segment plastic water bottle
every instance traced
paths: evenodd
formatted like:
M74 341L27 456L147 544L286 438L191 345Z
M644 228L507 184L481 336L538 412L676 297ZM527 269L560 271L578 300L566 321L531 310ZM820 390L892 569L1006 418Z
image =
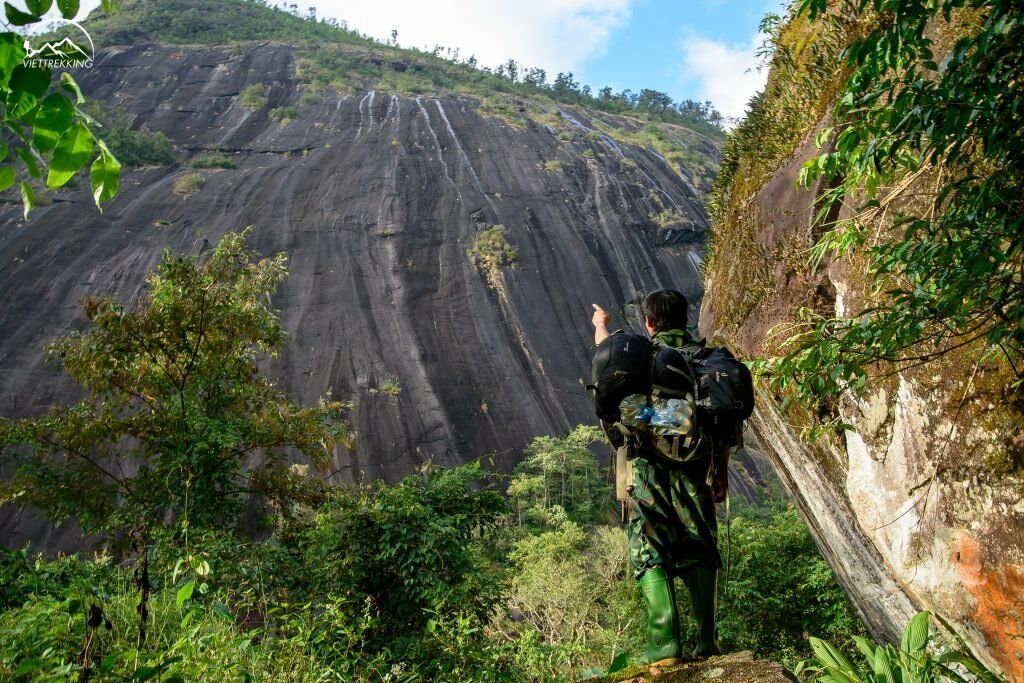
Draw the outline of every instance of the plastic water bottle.
M681 399L662 399L654 398L653 403L653 417L650 422L653 432L665 435L673 435L682 436L689 435L693 430L693 412L691 403Z
M689 435L693 430L693 412L691 402L680 399L667 399L654 397L648 406L646 396L634 394L626 397L620 404L621 421L628 427L639 428L649 428L654 432L661 435Z

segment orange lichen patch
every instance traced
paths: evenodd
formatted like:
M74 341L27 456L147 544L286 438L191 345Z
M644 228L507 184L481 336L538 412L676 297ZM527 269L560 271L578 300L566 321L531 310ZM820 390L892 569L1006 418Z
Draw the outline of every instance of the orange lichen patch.
M951 559L959 571L964 586L975 599L976 606L971 619L986 638L990 648L1009 680L1024 680L1024 565L1003 563L992 566L984 566L978 540L964 536L951 546L952 555Z

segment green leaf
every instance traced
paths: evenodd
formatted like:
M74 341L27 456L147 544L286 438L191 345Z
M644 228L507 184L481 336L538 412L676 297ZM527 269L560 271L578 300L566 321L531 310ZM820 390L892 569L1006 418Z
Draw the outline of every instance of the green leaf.
M7 88L14 70L18 65L22 64L26 54L23 45L22 38L19 34L10 32L0 34L0 88Z
M16 676L23 676L31 672L42 668L43 664L42 660L38 658L29 658L21 662L13 674Z
M60 87L76 96L76 104L80 104L84 103L85 99L79 86L69 72L62 72L60 76Z
M623 669L629 664L629 655L628 651L624 651L617 654L614 658L608 670L608 674L614 673Z
M94 147L92 134L84 125L77 123L62 134L53 155L46 181L48 187L55 188L63 186L85 165L93 151Z
M923 651L927 645L930 627L929 614L927 611L922 611L913 617L908 624L903 634L901 642L901 648L904 652L916 654Z
M15 26L23 26L39 22L40 17L22 11L8 2L5 2L5 11L8 21Z
M117 159L112 155L103 141L98 142L101 151L100 156L94 161L90 170L90 183L95 202L98 208L117 194L121 166Z
M41 172L37 160L33 155L31 150L20 147L15 147L14 149L15 155L19 157L25 165L31 177L36 178L41 178Z
M145 681L153 678L158 674L158 669L150 666L143 666L145 667L140 667L131 675L131 680L138 681Z
M27 8L34 16L41 17L47 13L52 5L53 0L24 0Z
M6 190L14 184L16 178L16 174L14 168L8 166L0 167L0 191Z
M70 102L62 94L54 93L44 99L35 118L35 124L33 130L33 144L40 153L44 153L53 149L62 135L71 124L74 116L74 109Z
M7 119L19 119L24 117L37 106L39 99L50 86L51 79L49 70L44 68L36 68L20 65L15 68L10 80L6 115Z
M73 19L78 13L80 9L80 0L57 0L57 5L62 15L66 19Z
M20 184L21 197L23 205L23 215L25 220L28 220L29 213L34 204L34 195L31 188L26 181L22 181Z
M186 583L177 591L176 600L176 606L179 608L188 600L192 597L195 587L195 582L191 580Z
M854 669L848 659L836 648L829 643L820 639L811 637L810 642L815 655L819 662L828 667L834 667L846 673L853 673Z

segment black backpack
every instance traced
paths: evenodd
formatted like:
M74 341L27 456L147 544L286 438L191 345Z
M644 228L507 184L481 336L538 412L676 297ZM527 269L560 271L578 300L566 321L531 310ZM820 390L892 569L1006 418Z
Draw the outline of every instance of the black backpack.
M691 345L678 349L653 342L641 335L617 333L609 336L597 347L592 366L592 383L588 385L598 418L616 427L639 446L641 452L675 463L686 462L708 450L700 448L703 435L726 442L732 439L745 419L751 415L754 405L753 383L749 369L726 348ZM693 405L692 437L661 436L654 430L627 426L622 423L620 406L625 398L636 395L645 397L649 407L653 401L675 398Z
M752 414L754 407L754 390L750 370L725 347L701 347L690 354L690 362L698 381L698 405L702 419L702 425L715 436L724 436L734 432Z
M674 463L687 462L704 454L698 422L698 380L687 355L683 350L660 344L638 335L615 332L598 345L592 364L592 383L588 385L598 418L611 425L634 444L637 453L649 458L654 457ZM672 399L683 419L670 430L656 424L657 419L651 420L655 408L662 406ZM623 421L621 405L626 398L632 398L633 419ZM648 424L636 419L636 413L645 409ZM616 446L619 441L614 431L608 435Z
M598 418L606 423L616 423L620 417L620 404L625 397L634 394L648 394L650 385L650 364L653 345L648 338L635 334L618 332L610 335L598 345L592 363L592 382L586 387L591 396Z

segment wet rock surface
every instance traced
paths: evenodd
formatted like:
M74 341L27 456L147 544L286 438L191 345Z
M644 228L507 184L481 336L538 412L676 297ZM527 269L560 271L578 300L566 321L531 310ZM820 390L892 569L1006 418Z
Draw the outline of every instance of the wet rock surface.
M42 357L46 342L83 324L80 302L84 296L114 293L125 302L138 297L163 248L201 254L228 232L251 226L250 242L263 255L288 251L292 273L273 299L292 340L264 369L296 398L308 403L327 393L356 401L351 420L358 433L356 449L336 451L328 478L338 482L383 478L395 481L427 460L450 466L493 453L496 468L510 469L528 440L594 421L584 389L591 344L590 303L608 304L618 326L624 324L624 304L657 287L674 286L697 303L702 292L698 270L706 221L696 185L672 171L655 152L588 133L586 112L569 113L581 133L565 141L547 126L531 122L520 128L478 114L473 98L419 96L374 92L321 96L316 104L300 105L293 47L257 45L231 49L143 46L102 50L93 68L77 76L88 98L123 107L151 129L165 133L179 149L180 165L124 171L119 195L98 214L85 187L56 193L23 224L16 204L0 210L0 414L14 417L38 414L54 403L76 399L80 391ZM467 255L477 233L498 224L519 257L491 283ZM60 545L69 543L29 515L0 512L0 542L17 547L29 540ZM677 210L690 227L686 241L657 228L649 216L667 208ZM237 169L188 169L187 159L212 150L228 155ZM244 107L239 96L246 85L266 84L267 105L256 112ZM174 191L175 180L190 172L203 175L200 189L183 196ZM274 107L295 107L296 119L272 120ZM394 396L379 389L389 377L401 388Z

